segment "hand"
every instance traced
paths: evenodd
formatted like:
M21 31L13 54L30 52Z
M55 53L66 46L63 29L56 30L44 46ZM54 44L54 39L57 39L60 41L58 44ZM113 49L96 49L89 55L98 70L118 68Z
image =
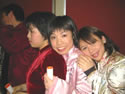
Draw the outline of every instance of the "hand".
M14 93L17 94L29 94L25 92L16 92L18 93Z
M7 90L7 93L5 94L10 94Z
M82 54L81 53L77 59L78 66L84 70L85 71L86 71L92 67L96 65L95 64L93 60L89 57L85 55Z
M23 84L13 87L14 91L13 94L26 94L27 88L26 89L26 84Z
M47 74L44 75L44 80L45 88L48 89L52 87L54 80L52 80L47 76ZM54 75L53 78L54 79Z

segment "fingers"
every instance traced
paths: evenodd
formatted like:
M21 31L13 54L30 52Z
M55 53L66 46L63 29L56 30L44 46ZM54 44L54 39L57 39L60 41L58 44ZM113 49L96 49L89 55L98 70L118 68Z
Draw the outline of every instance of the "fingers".
M79 58L82 59L86 62L93 62L91 58L85 55L83 56L84 55L80 55Z
M51 80L47 75L47 73L45 73L44 78L44 84L46 89L48 89L52 87L54 80ZM53 77L55 78L54 75Z
M48 89L49 88L48 85L49 79L47 75L47 74L46 72L44 76L44 80L45 88Z
M15 94L27 94L29 93L23 92L18 92Z
M11 94L8 92L7 90L7 94Z
M20 92L22 92L22 94L23 94L23 93L27 91L26 84L23 84L13 87L13 91L14 89L13 94L15 94L20 93L21 94Z
M17 91L19 91L19 86L15 86L14 88L13 86L13 94L16 94Z
M78 66L84 70L82 71L85 71L94 66L95 66L95 65L92 59L89 57L81 54L81 56L80 54L77 60Z

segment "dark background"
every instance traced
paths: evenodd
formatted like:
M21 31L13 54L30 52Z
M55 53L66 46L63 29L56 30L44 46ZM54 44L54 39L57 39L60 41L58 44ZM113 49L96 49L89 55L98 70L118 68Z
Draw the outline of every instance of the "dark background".
M125 0L66 0L66 13L67 15L72 17L76 23L79 29L80 28L83 26L90 25L95 26L99 28L104 32L119 46L121 50L121 53L125 54ZM27 16L31 13L35 11L52 11L52 0L0 0L0 8L12 2L20 5L24 8L25 14L25 16Z

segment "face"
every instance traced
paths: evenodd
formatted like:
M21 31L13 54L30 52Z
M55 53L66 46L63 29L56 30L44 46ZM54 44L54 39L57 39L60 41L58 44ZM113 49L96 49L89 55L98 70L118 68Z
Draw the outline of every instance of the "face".
M42 49L45 44L47 40L44 40L44 38L40 32L35 26L31 24L29 27L28 31L29 31L27 36L30 44L33 48L37 48Z
M58 53L62 55L64 55L68 53L69 51L73 46L73 42L72 35L71 31L67 30L64 31L63 29L60 29L56 30L51 34L50 39L51 44L53 49Z
M104 37L101 38L103 39L98 38L97 36L93 35L93 38L97 39L96 40L96 42L91 44L88 43L82 40L80 40L79 45L80 45L80 49L84 54L93 59L97 61L100 61L103 56L104 52L105 52L104 45L104 44L106 41Z
M7 25L9 24L9 18L4 12L2 15L1 22L2 24Z

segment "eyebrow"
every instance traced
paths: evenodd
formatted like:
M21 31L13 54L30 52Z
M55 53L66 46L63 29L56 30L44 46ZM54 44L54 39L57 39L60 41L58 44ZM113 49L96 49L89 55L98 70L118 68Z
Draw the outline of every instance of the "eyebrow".
M85 46L80 46L80 48L87 47Z

